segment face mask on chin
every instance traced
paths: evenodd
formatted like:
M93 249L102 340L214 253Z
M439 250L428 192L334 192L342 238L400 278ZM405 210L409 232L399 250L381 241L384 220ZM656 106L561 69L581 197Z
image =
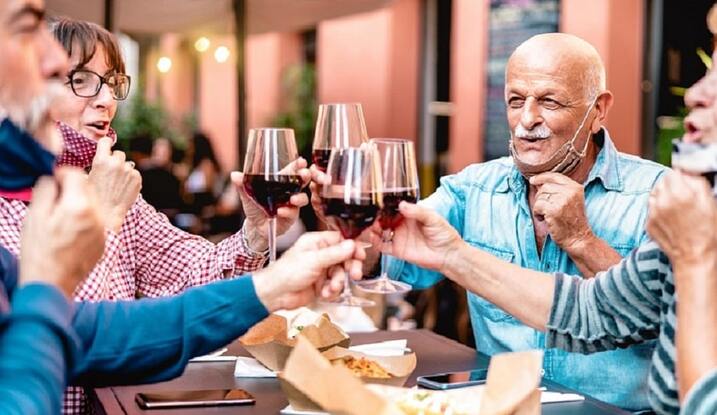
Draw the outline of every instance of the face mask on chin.
M716 199L717 197L717 143L705 144L684 142L677 139L673 141L672 166L690 173L698 174L708 181Z
M572 138L564 144L556 151L552 155L547 161L537 164L531 164L521 159L516 152L512 137L509 143L509 147L510 153L517 168L526 179L545 172L554 172L566 175L572 173L586 155L591 133L588 129L588 136L581 151L577 150L574 145L579 133L583 127L592 109L596 102L597 98L592 101Z
M16 126L9 118L1 118L0 123L0 191L21 191L31 188L41 176L52 175L55 163L55 155L40 145L30 134Z

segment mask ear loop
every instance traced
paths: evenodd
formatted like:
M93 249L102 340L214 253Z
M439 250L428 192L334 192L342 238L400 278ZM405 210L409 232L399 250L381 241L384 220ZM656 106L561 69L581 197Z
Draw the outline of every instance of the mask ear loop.
M583 118L570 143L571 149L581 158L585 157L587 151L589 140L590 142L589 136L586 140L583 148L580 152L575 148L574 143L578 136L579 132L584 126L590 113L597 101L597 96L591 103Z

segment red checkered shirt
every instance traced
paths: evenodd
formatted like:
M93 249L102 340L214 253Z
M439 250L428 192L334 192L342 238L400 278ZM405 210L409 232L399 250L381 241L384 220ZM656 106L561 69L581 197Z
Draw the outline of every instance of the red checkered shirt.
M109 300L128 300L136 298L137 294L150 297L170 296L181 292L190 287L252 271L262 267L266 259L266 254L254 252L246 245L242 230L216 245L198 236L187 233L173 226L165 216L157 211L139 196L128 212L119 232L106 231L106 244L103 256L83 284L75 290L75 299L92 301ZM15 254L19 256L21 224L27 212L27 206L23 201L0 198L0 244ZM96 151L96 143L67 126L60 123L59 128L64 138L65 150L58 160L58 165L71 165L83 168L90 167ZM66 392L63 413L85 413L87 409L86 398L81 388L72 387Z

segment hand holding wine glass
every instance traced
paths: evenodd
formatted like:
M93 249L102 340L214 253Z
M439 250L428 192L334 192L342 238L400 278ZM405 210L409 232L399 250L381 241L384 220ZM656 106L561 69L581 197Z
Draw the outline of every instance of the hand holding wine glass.
M396 257L421 267L443 273L446 266L450 261L450 256L460 251L465 244L458 232L441 215L429 208L403 201L399 206L399 211L404 218L394 231L392 243L380 243L383 232L379 226L372 226L371 233L383 253Z
M302 188L310 179L310 174L306 168L306 161L299 157L292 129L263 128L250 131L243 173L234 172L232 178L235 183L241 179L241 186L238 186L247 218L245 225L248 239L253 237L267 235L271 262L276 260L276 235L288 229L298 216L299 208L309 203L306 194L300 193ZM278 216L281 220L277 223Z
M329 181L321 187L321 209L326 220L335 228L339 230L345 239L354 239L374 223L379 211L382 186L380 168L377 155L373 147L367 148L345 148L332 150L327 169ZM375 305L372 301L353 296L350 287L350 281L347 277L342 295L333 303L350 306L368 306Z
M382 178L382 202L378 217L378 222L382 231L382 244L391 244L394 232L404 219L399 210L399 204L403 201L414 203L418 200L419 191L418 186L418 179L414 147L411 141L399 139L371 139L369 145L374 147L380 161ZM374 293L385 294L411 291L411 286L405 283L390 280L387 273L387 255L381 255L381 275L375 279L362 280L356 284L365 291Z
M365 257L364 251L351 240L344 240L338 232L311 232L303 234L285 254L275 263L254 273L253 277L257 294L264 305L271 311L279 309L292 309L310 302L317 298L330 299L339 294L347 276L353 279L361 279L361 262Z

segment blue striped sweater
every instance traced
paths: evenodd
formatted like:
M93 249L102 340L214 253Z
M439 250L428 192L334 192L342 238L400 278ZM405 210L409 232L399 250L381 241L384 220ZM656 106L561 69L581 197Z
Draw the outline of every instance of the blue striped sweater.
M659 414L669 414L712 415L717 414L717 368L694 385L680 408L675 373L675 344L676 310L675 286L669 260L656 243L648 242L636 249L620 263L592 279L586 280L562 274L556 274L555 296L547 329L547 345L581 353L591 353L626 347L652 339L658 340L653 356L648 382L651 406Z

